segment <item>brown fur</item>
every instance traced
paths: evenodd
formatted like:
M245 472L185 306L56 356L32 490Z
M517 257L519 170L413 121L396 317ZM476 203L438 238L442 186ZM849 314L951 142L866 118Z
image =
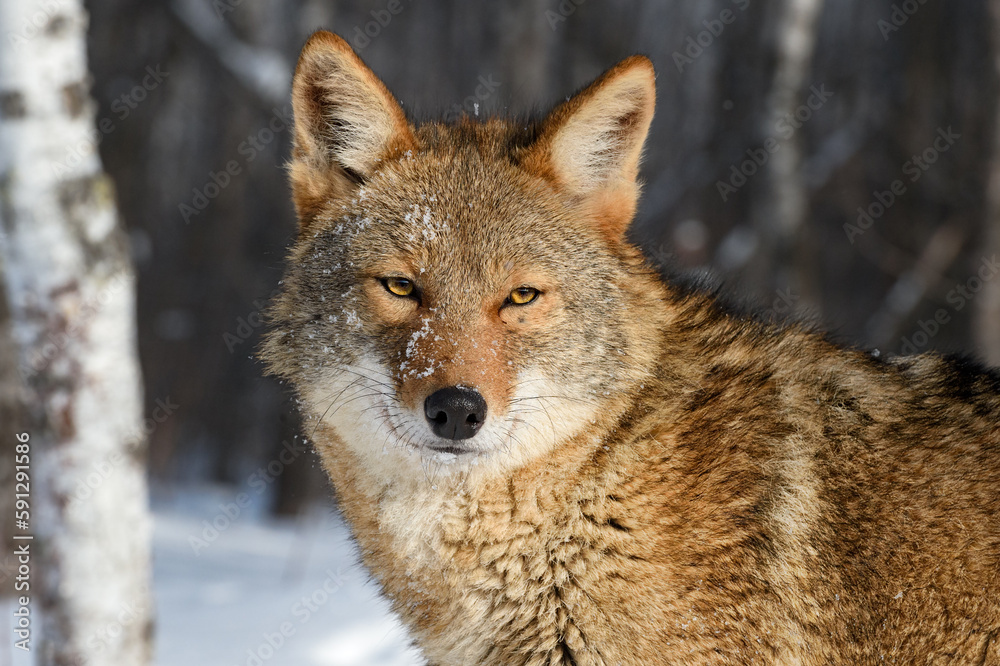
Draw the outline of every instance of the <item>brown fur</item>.
M263 354L272 371L293 383L313 424L315 443L367 564L432 664L1000 664L1000 374L933 354L888 361L839 347L800 327L779 327L726 313L709 297L664 283L623 235L635 209L637 168L654 101L652 66L642 57L627 59L536 125L495 119L412 126L383 85L338 36L320 32L309 41L298 64L293 94L296 128L291 180L302 225ZM476 387L487 400L490 421L456 454L437 452L420 406L432 391L455 384ZM418 284L418 299L393 296L378 280L404 276ZM524 285L542 292L529 306L504 306L507 293Z

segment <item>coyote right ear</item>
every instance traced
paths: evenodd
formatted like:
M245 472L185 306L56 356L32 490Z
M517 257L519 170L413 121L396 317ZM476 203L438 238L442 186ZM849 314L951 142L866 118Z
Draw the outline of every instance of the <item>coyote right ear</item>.
M382 82L359 58L345 40L327 31L316 31L304 46L297 65L292 86L292 101L294 124L294 143L291 170L293 197L303 230L326 200L347 194L359 183L371 176L382 160L415 147L413 132L401 107Z
M606 72L585 89L554 109L542 123L539 138L528 150L522 163L526 168L547 179L588 207L606 235L613 240L621 239L635 212L638 195L637 175L643 144L652 120L655 101L654 69L651 62L643 56L631 56Z

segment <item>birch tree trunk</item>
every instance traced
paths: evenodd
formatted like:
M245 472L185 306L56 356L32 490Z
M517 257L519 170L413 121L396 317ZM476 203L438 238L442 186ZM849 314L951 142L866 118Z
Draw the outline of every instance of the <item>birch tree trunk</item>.
M41 665L144 665L150 661L150 526L145 479L140 377L136 354L134 284L125 235L119 224L111 182L103 172L94 140L88 154L67 159L67 148L94 134L94 106L90 98L85 42L87 18L80 0L23 0L0 3L0 22L6 33L0 44L0 256L10 310L11 330L27 392L31 458L31 521L16 532L30 535L32 636L31 647Z
M815 257L804 257L812 252L804 237L808 230L806 223L809 205L809 195L803 179L802 168L804 150L802 132L795 131L768 160L769 180L765 197L755 216L762 235L764 261L759 263L761 273L758 279L765 282L769 273L773 289L788 285L802 297L804 305L815 312L820 306L815 280ZM810 95L808 81L816 39L817 23L824 0L784 0L776 9L779 13L772 28L775 32L775 50L776 64L767 102L768 112L761 136L775 140L780 139L781 119L785 119L785 128L792 127L787 119L796 120L796 111Z

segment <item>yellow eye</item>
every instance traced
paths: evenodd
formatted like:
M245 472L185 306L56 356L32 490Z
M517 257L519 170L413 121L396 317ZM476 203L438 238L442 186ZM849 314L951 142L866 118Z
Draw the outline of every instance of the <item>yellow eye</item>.
M382 279L382 283L389 292L397 296L404 297L413 295L415 288L414 284L408 279L396 277L391 277Z
M524 305L529 303L536 299L539 294L539 291L530 287L519 287L511 292L508 298L509 302L516 305Z

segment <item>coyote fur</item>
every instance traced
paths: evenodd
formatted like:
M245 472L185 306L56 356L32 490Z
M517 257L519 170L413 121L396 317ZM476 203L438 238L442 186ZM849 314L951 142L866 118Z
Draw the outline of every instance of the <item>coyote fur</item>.
M1000 374L963 359L932 354L888 359L837 345L806 327L732 314L708 295L664 281L625 235L637 208L639 158L654 111L654 70L646 57L628 57L538 122L471 118L416 124L343 39L321 30L305 44L293 79L294 147L289 173L300 226L262 353L271 372L289 381L299 396L314 442L364 560L431 665L871 664L1000 664Z

